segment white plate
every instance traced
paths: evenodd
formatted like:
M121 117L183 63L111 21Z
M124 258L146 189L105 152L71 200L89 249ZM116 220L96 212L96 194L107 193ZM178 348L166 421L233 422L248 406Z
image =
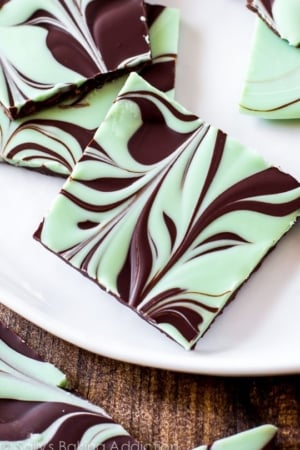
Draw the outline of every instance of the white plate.
M238 294L235 301L230 304L198 344L195 351L187 352L102 291L95 285L32 239L32 234L62 184L62 180L1 164L0 169L1 214L0 229L0 296L4 304L45 329L62 338L88 350L117 359L143 365L188 372L227 375L275 374L300 372L300 325L300 226L296 225ZM182 10L182 22L177 84L179 100L189 109L260 152L269 160L300 179L300 133L299 122L267 122L240 114L237 106L249 55L255 15L246 9L244 0L164 0L163 4L178 7Z

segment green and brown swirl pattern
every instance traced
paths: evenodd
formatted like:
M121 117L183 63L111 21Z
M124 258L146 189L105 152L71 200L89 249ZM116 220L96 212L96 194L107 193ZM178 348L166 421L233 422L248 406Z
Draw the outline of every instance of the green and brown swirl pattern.
M144 447L128 434L121 425L116 424L103 409L57 386L65 385L66 381L65 375L51 364L41 360L39 356L14 334L0 323L0 450L51 450L55 449L118 450L126 449L131 450L143 450Z
M268 119L291 119L300 118L300 30L299 26L300 10L300 4L298 0L263 0L248 0L248 6L258 13L253 42L240 100L240 108L242 112L259 116Z
M12 119L35 111L37 105L47 105L57 103L59 97L69 92L82 91L94 84L102 83L108 78L116 76L116 72L136 67L151 59L145 9L143 0L54 0L45 2L44 0L10 0L0 3L0 101ZM21 44L26 42L26 48Z
M49 213L34 235L44 245L187 349L192 348L229 301L278 241L291 227L300 213L300 185L297 180L267 163L259 156L219 130L209 125L153 87L136 74L131 74L115 103L50 209Z
M247 0L247 4L248 8L256 12L259 16L272 30L275 33L281 38L287 41L290 45L298 47L300 44L300 31L299 27L300 9L300 5L298 0Z
M25 167L47 173L65 176L69 175L83 151L90 141L102 121L127 78L127 74L106 83L100 89L93 89L89 94L75 98L21 119L11 121L0 108L0 152L4 160L11 164ZM175 83L175 68L178 46L179 22L179 10L155 5L146 5L147 21L149 32L151 51L151 63L138 72L149 82L174 97Z
M145 450L145 448L127 433L121 425L116 424L104 410L66 390L55 387L65 383L65 376L50 363L42 361L40 357L10 330L5 327L0 323L0 450L51 450L55 449L102 450ZM272 425L265 425L216 441L209 446L203 445L193 450L241 450L273 450L277 429Z

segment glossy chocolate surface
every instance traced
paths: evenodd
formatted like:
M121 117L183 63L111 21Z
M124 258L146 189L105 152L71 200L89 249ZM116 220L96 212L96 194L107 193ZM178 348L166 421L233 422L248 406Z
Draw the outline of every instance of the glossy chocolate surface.
M300 31L299 27L300 19L300 5L298 0L247 0L247 7L257 13L260 18L269 26L271 30L290 45L297 47L300 47Z
M126 71L139 66L150 60L150 50L145 8L142 0L90 0L85 2L68 0L35 1L27 0L20 9L20 0L11 0L4 3L0 9L0 53L1 67L0 100L11 119L32 113L38 108L58 102L61 97L69 92L83 92L102 83L108 78L116 77L120 71ZM18 46L21 41L26 42L26 58Z
M44 245L160 329L187 348L192 348L229 301L278 241L290 229L300 212L300 185L297 180L269 164L220 130L209 125L150 85L136 74L131 74L103 123L77 165L35 235Z
M0 323L0 448L7 450L49 450L65 448L72 448L114 450L124 449L143 450L142 446L134 439L101 408L57 386L65 384L65 376L51 364L44 361L20 339L15 334Z
M122 427L114 423L112 419L98 412L74 405L56 402L43 402L0 399L0 447L2 441L7 441L6 448L12 450L15 444L19 450L30 448L36 450L46 450L65 448L86 448L90 450L98 449L105 450L121 450L125 448L129 450L143 450L143 446L125 432Z
M107 82L101 88L92 90L89 94L64 102L33 115L13 121L10 121L4 112L0 111L0 146L3 159L11 164L18 165L49 174L68 175L95 133L121 88L125 83L127 76L125 75L117 79ZM179 28L179 11L173 8L166 8L156 5L146 5L147 18L152 54L151 64L140 70L140 74L152 84L166 92L171 96L174 95L175 81L175 68Z
M9 347L19 353L25 356L35 360L42 361L40 357L34 350L27 346L27 344L8 328L6 327L0 321L0 341L2 341Z

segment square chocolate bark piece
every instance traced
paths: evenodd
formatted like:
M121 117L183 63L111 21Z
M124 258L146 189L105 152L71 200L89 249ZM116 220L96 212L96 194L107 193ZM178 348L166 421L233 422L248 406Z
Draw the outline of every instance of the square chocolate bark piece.
M3 159L7 162L50 174L69 175L76 162L92 138L126 80L129 75L123 75L117 79L107 82L100 88L94 89L85 96L63 102L58 105L47 108L35 114L11 121L4 112L0 109L1 152ZM147 80L170 95L174 97L175 85L175 66L178 46L179 24L179 9L145 4L146 8L152 57L152 63L141 69L139 73Z
M196 116L133 73L127 81L99 129L36 232L35 237L45 246L187 349L192 348L222 310L278 241L291 227L300 213L300 185L297 180L267 163L262 157Z
M28 0L9 0L0 3L0 101L9 116L13 119L34 112L37 108L58 102L60 98L70 92L82 93L93 86L103 83L106 79L116 77L119 73L140 66L151 58L145 8L143 0L88 0L84 2L77 0Z

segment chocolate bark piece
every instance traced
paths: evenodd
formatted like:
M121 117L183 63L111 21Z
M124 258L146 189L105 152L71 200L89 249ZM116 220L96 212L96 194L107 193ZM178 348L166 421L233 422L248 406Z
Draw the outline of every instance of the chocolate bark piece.
M196 448L193 450L271 450L275 449L275 443L277 431L276 427L270 424L266 424L237 434L223 439L218 440L214 442L208 446L204 445Z
M263 118L270 119L289 119L300 118L300 49L292 46L272 32L270 29L261 19L257 18L255 33L247 70L240 100L240 110L248 114L256 115Z
M108 414L101 408L69 392L52 385L38 381L37 379L0 370L0 447L9 450L23 449L40 450L45 449L76 448L94 450L98 449L109 450L120 450L124 449L143 450L143 446L130 436L121 425L116 424Z
M291 227L300 213L300 185L297 180L265 162L260 156L186 110L179 104L135 74L131 74L101 126L34 235L42 244L67 262L187 349L192 348L222 310L278 241Z
M127 74L117 79L106 83L99 89L95 89L86 96L70 100L27 117L12 121L0 110L1 153L6 162L37 170L42 172L64 176L69 175L73 167L90 141L127 78ZM179 25L179 10L155 5L146 5L147 18L152 56L152 63L140 71L141 75L157 87L166 91L170 95L174 96L175 74L175 67L178 43Z
M18 375L19 377L25 376L54 385L65 386L66 382L66 378L64 374L53 365L42 360L37 353L30 348L17 336L0 322L0 372L5 372ZM1 422L1 407L0 409L0 424Z
M247 3L248 8L256 12L263 21L280 37L288 41L292 46L300 46L300 5L298 0L248 0Z
M77 0L53 0L45 2L44 0L10 0L1 4L0 13L0 101L8 114L12 119L32 113L38 108L58 102L60 98L70 92L81 93L95 85L101 84L107 79L139 66L150 60L149 37L143 0L88 0L84 2Z
M147 21L149 32L151 52L152 55L151 64L145 65L138 73L146 80L157 88L165 92L170 96L175 97L175 91L176 63L178 49L180 18L180 11L176 8L166 7L159 5L155 5L145 4L147 16Z
M125 448L129 449L142 450L143 446L134 439L101 408L58 386L64 386L66 382L65 375L51 364L44 361L17 336L0 322L0 447L7 450L26 449L37 450L47 448L80 448L92 449L116 450Z

